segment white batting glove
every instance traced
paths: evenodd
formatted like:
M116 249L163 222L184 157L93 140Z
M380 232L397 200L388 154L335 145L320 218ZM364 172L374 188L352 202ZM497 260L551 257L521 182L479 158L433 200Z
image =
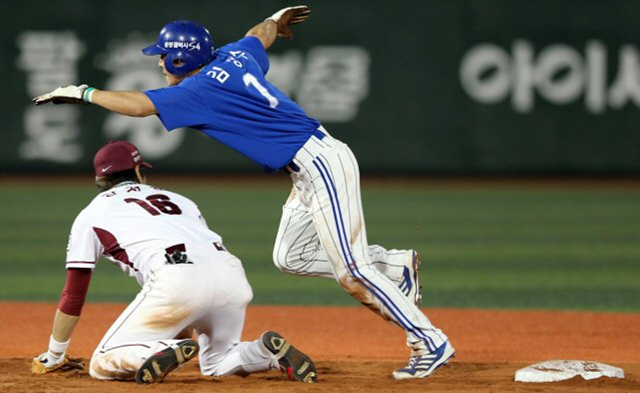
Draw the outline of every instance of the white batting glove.
M85 84L79 86L69 85L56 88L54 91L37 97L32 100L36 105L41 105L49 103L58 104L82 104L91 102L91 95L95 89L89 87Z
M275 13L270 17L265 20L266 21L270 20L275 22L278 26L278 36L282 37L293 38L294 34L288 26L291 25L301 23L307 20L311 11L305 4L300 6L296 6L284 8Z

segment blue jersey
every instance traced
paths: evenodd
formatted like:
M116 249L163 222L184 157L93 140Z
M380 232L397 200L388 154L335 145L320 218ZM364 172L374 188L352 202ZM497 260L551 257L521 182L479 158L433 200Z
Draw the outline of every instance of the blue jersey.
M246 37L236 42L216 50L214 60L199 73L174 86L145 92L153 102L165 127L170 130L182 127L189 127L200 131L243 154L261 165L268 171L278 170L290 163L296 153L321 124L315 119L311 118L294 102L265 78L269 65L269 60L264 47L257 37Z

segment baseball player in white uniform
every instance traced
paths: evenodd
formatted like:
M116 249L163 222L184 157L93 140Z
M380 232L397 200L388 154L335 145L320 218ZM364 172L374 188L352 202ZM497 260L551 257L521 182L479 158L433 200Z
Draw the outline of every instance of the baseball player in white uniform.
M282 9L249 30L243 38L215 50L209 30L192 21L178 20L163 26L156 42L142 50L144 55L159 56L159 63L169 87L144 91L106 91L84 85L62 87L34 99L35 104L68 104L91 103L120 114L139 117L157 115L168 130L186 127L196 129L239 152L269 171L287 170L293 180L294 190L284 207L273 255L276 267L289 273L335 279L349 294L384 318L393 322L405 330L408 344L412 351L408 365L392 373L395 379L425 378L452 359L456 351L447 336L433 324L418 307L420 296L417 254L413 250L399 251L368 245L361 200L359 167L355 157L347 145L331 135L324 127L266 78L269 67L267 51L278 37L294 37L290 26L306 21L311 11L304 5Z
M246 308L253 295L240 260L227 251L220 236L208 228L197 206L190 200L173 192L146 185L140 167L149 167L132 144L120 140L106 145L95 155L96 184L103 190L77 217L72 227L67 253L67 282L56 313L48 351L33 360L32 372L42 374L66 367L70 363L66 355L72 333L81 313L93 269L101 254L139 282L143 289L107 331L91 358L89 372L93 378L105 380L135 380L139 383L152 383L161 380L170 372L199 354L201 374L212 376L242 375L279 368L293 380L314 383L317 379L315 366L310 358L292 346L277 332L266 332L257 341L241 342ZM183 336L196 336L198 341Z

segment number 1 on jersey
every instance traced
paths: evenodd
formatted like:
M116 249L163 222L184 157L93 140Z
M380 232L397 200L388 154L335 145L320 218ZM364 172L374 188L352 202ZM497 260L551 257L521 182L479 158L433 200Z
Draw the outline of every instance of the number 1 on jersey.
M247 73L245 73L242 78L244 82L247 87L252 86L264 97L268 100L271 108L276 108L279 103L276 97L270 94L266 88L262 85L254 75Z

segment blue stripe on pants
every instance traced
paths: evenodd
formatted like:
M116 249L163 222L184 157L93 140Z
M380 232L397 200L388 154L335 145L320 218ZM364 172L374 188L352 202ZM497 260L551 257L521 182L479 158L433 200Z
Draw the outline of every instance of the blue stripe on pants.
M386 293L379 288L362 274L358 269L357 262L356 264L346 236L346 231L336 188L334 183L325 164L320 157L316 157L313 163L319 171L328 191L331 203L335 221L338 232L341 248L349 271L351 275L359 279L367 289L375 295L387 308L402 326L424 340L433 352L435 345L429 337L427 336L406 317L394 302L390 299Z

